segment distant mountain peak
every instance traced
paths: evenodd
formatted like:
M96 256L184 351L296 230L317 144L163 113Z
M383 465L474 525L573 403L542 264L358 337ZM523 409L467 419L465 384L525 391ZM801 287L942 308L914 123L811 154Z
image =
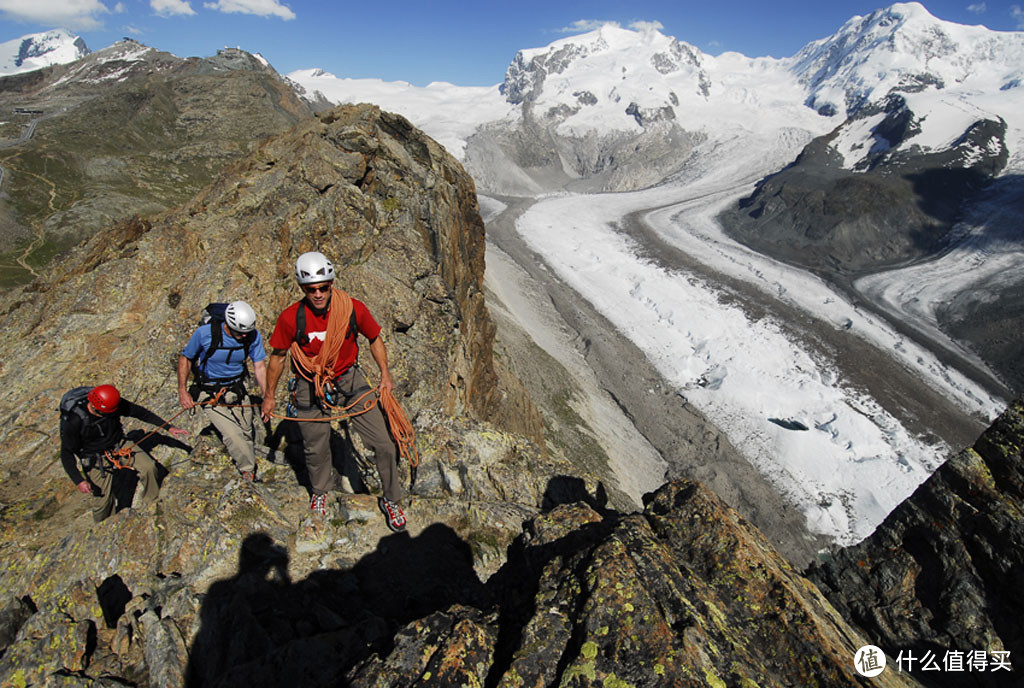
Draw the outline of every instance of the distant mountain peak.
M50 31L26 35L0 44L0 76L32 71L58 64L65 64L80 59L91 52L82 38L73 34L65 29L55 29Z
M882 102L892 92L911 93L974 81L982 88L999 87L1020 77L1024 63L1024 32L996 32L981 26L968 26L940 20L932 15L918 2L895 4L867 15L852 17L832 36L810 43L792 58L792 70L810 91L808 105L825 114L854 114L866 104Z
M594 31L558 40L544 47L519 51L509 66L500 91L510 105L524 105L545 126L561 126L574 131L600 130L637 131L651 124L676 119L675 108L688 98L707 98L711 88L711 79L705 68L709 58L696 48L662 33L653 26L626 29L614 24L605 24Z

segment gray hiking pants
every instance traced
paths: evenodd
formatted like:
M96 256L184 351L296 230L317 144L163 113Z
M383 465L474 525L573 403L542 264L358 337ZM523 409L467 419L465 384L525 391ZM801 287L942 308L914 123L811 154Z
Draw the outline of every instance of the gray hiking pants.
M352 418L348 421L369 451L373 451L375 464L381 480L383 494L387 499L397 502L403 495L397 465L397 448L387 429L381 409L378 404L368 412ZM316 422L306 422L299 421L298 425L302 436L307 469L314 494L328 494L333 486L333 469L330 443L331 423L326 421ZM343 398L334 402L344 407L371 389L365 377L357 366L353 366L337 380L336 387ZM313 399L312 384L299 377L296 392L297 418L324 418L332 416L316 405Z
M228 453L234 461L238 472L255 472L257 463L254 445L255 439L255 413L248 395L240 395L232 391L228 391L221 397L220 404L213 406L206 405L202 407L205 416L220 434ZM201 402L214 397L210 393L200 392L197 402Z
M99 490L100 495L94 495L97 501L92 511L94 522L102 521L112 515L116 505L116 498L114 481L116 469L105 459L99 459L96 465L89 469L83 469L84 476ZM142 488L142 492L139 499L139 505L144 506L157 500L159 493L159 485L157 479L157 466L150 454L136 446L132 451L131 460L132 468L119 470L135 470ZM121 442L118 449L130 443L127 439ZM127 464L128 460L121 459Z

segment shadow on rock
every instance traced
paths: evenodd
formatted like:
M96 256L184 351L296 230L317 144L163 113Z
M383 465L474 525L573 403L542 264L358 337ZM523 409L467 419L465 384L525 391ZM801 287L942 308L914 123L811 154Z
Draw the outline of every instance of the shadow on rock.
M586 504L599 513L603 514L607 512L608 496L602 481L598 483L594 495L588 491L584 480L578 477L561 475L553 477L549 480L544 493L541 507L543 512L549 512L557 506L581 502Z
M311 491L311 485L306 468L301 432L296 421L286 419L278 423L275 430L267 434L265 443L269 453L274 456L283 456L283 460L292 470L298 483L308 491Z
M348 569L321 570L296 583L289 580L287 550L263 532L247 536L240 549L238 574L210 585L200 612L200 628L190 652L186 688L268 685L346 685L341 676L374 653L385 655L392 650L395 633L405 624L457 603L480 608L488 606L485 589L473 570L471 548L448 527L436 523L414 538L403 532L383 538L375 550Z

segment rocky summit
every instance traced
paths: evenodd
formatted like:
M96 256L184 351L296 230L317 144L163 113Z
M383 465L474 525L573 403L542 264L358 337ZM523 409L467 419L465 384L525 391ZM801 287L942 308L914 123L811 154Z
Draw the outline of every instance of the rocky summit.
M854 662L858 649L872 642L894 652L879 623L887 600L867 581L816 584L791 567L760 532L698 482L670 482L634 506L594 458L585 470L554 441L552 423L493 348L494 326L483 297L484 233L473 182L454 158L400 117L367 105L340 107L303 120L235 162L180 208L108 227L54 263L45 278L0 294L5 355L0 366L0 524L0 686L413 686L868 686ZM334 436L339 478L325 517L309 516L307 483L293 421L273 422L262 435L261 482L242 481L215 435L197 418L178 414L174 366L206 303L241 298L253 305L263 332L298 294L292 273L296 255L315 248L335 259L339 285L366 302L383 327L398 397L416 428L419 456L401 464L409 529L393 535L377 511L372 471L343 425ZM128 425L161 464L162 496L151 506L131 506L131 480L119 485L122 510L106 521L93 524L88 497L79 494L58 465L58 401L67 388L106 382L116 384L126 396L193 432L187 441ZM985 543L1003 531L1017 549L1011 517L1020 510L1018 483L1005 478L1020 461L1020 406L994 429L1005 460L955 476L966 520L973 498L998 501ZM926 615L913 628L925 643L944 640L1019 653L1019 638L992 609L1007 598L982 585L970 589L973 634L934 636L954 615ZM995 557L978 579L1012 587L1016 559ZM911 673L885 670L870 685L922 686ZM978 558L951 557L940 580L959 581ZM971 522L932 538L972 544ZM945 527L926 498L918 530ZM917 492L926 495L934 481L955 481L942 471Z

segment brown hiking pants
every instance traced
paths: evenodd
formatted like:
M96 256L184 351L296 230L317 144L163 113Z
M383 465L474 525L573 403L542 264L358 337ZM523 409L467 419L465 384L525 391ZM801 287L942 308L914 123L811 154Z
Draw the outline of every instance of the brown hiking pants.
M85 476L99 491L100 495L94 495L97 502L92 511L94 522L102 521L112 515L116 505L116 497L115 472L135 470L142 489L138 504L142 506L152 503L158 498L159 492L156 463L149 453L136 446L132 451L132 468L116 469L105 459L101 458L94 468L83 470ZM120 446L125 446L129 440L123 440Z
M397 465L397 448L388 430L379 403L368 412L349 419L352 428L358 434L366 448L374 453L374 461L381 480L383 494L387 499L397 502L403 495ZM318 422L299 422L298 426L302 435L307 469L314 494L328 494L333 486L333 468L330 441L331 423L326 421ZM342 398L334 400L337 406L345 406L371 389L365 377L357 366L353 366L336 380L336 386ZM296 392L297 418L326 418L333 414L322 409L313 401L312 384L299 377Z

